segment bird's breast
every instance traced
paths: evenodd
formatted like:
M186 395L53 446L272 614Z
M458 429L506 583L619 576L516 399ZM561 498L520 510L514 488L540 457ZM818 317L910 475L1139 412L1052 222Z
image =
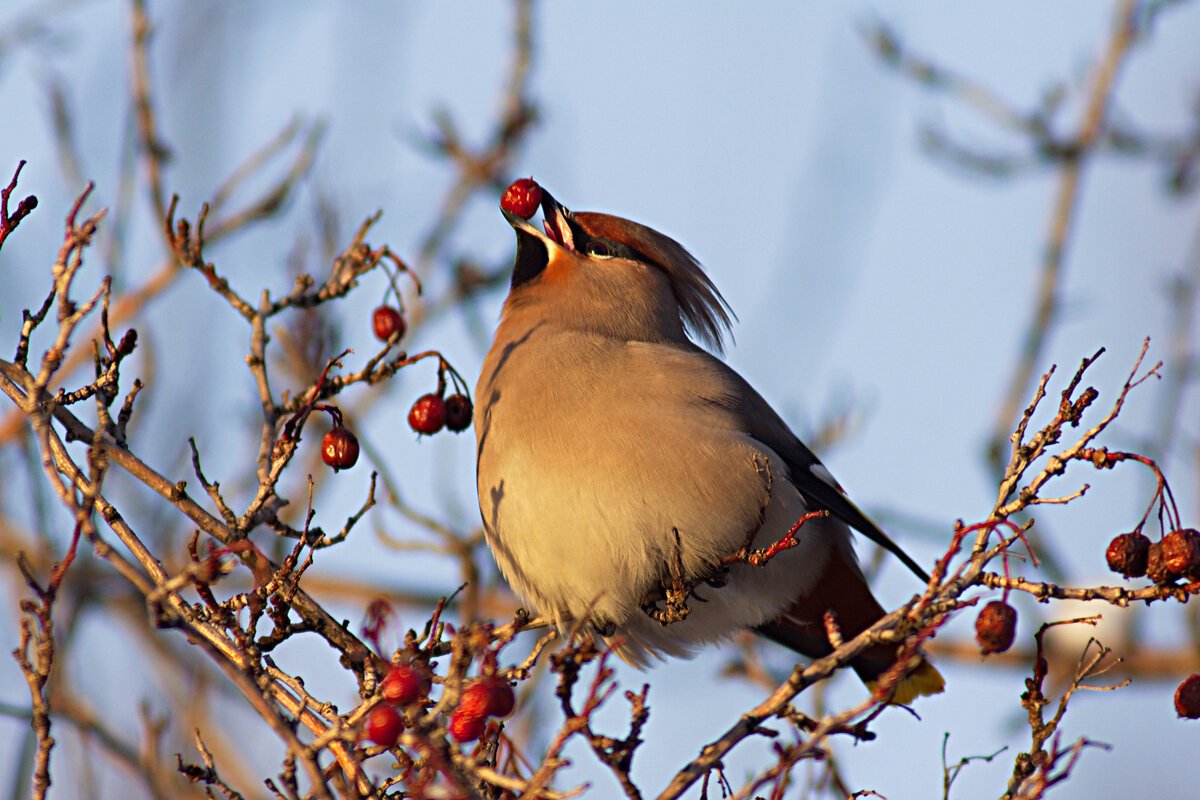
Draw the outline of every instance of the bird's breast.
M708 576L721 558L736 551L752 538L772 535L760 526L769 517L779 536L804 507L780 459L745 433L722 406L708 401L703 370L691 371L669 351L654 359L655 350L570 334L540 337L536 331L514 344L496 344L486 361L477 391L478 489L485 530L498 564L516 591L541 612L572 620L590 612L601 623L622 624L645 617L640 604L644 594L661 584L674 564L681 562L688 576ZM717 605L740 604L738 619L725 626L756 624L754 603L739 599L737 586L726 586ZM791 594L785 589L772 605L783 605Z

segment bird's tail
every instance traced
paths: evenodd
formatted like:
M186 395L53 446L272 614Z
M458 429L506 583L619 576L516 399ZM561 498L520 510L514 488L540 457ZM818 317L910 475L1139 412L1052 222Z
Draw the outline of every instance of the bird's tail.
M909 705L918 697L943 693L945 686L945 680L941 674L929 661L922 657L921 661L914 671L907 676L896 685L890 702L899 705ZM877 690L878 679L863 679L867 686L873 693Z
M760 626L758 632L810 658L821 658L833 651L822 621L827 610L835 612L843 640L847 641L868 628L885 615L885 611L876 600L856 564L841 558L835 553L815 584L778 618ZM920 696L942 693L946 684L943 675L920 654L920 662L895 688L891 703L907 705ZM869 688L874 691L881 676L894 665L897 656L896 647L882 644L865 649L850 665Z

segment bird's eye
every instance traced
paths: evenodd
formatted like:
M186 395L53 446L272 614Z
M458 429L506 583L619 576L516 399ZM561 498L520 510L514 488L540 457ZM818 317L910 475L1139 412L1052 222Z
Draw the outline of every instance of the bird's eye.
M585 247L585 252L589 255L603 257L607 257L612 255L612 248L603 241L594 239L588 242Z

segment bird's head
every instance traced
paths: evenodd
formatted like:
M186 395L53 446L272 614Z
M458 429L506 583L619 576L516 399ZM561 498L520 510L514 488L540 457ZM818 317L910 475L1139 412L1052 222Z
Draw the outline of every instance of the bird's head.
M688 335L719 353L732 318L729 307L692 255L673 239L639 223L603 213L570 211L541 187L542 230L502 204L502 211L516 233L518 245L506 315L526 310L568 327L597 332L631 341L688 341ZM524 211L532 218L535 210L532 205Z

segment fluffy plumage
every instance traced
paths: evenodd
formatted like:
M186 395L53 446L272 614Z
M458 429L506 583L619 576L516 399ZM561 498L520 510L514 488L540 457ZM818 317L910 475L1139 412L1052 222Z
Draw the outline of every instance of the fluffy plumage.
M570 213L544 193L544 234L519 217L508 215L519 240L510 295L476 389L477 484L486 537L502 571L522 599L566 628L582 618L615 643L621 656L638 665L660 655L689 655L697 645L752 627L807 655L820 655L829 645L813 628L827 607L838 611L848 638L883 615L866 585L850 544L849 524L896 552L920 575L922 571L847 499L827 471L755 390L719 359L693 342L691 335L718 352L731 320L729 308L695 259L674 240L640 224L601 213ZM804 512L825 508L832 516L805 524L796 546L760 568L738 565L728 569L719 588L702 582L718 574L716 563L752 539L755 548L774 543ZM678 559L686 577L701 582L687 619L664 626L652 620L640 606L643 597L667 580ZM866 653L854 666L869 682L893 660L886 649ZM921 693L940 690L926 670Z

